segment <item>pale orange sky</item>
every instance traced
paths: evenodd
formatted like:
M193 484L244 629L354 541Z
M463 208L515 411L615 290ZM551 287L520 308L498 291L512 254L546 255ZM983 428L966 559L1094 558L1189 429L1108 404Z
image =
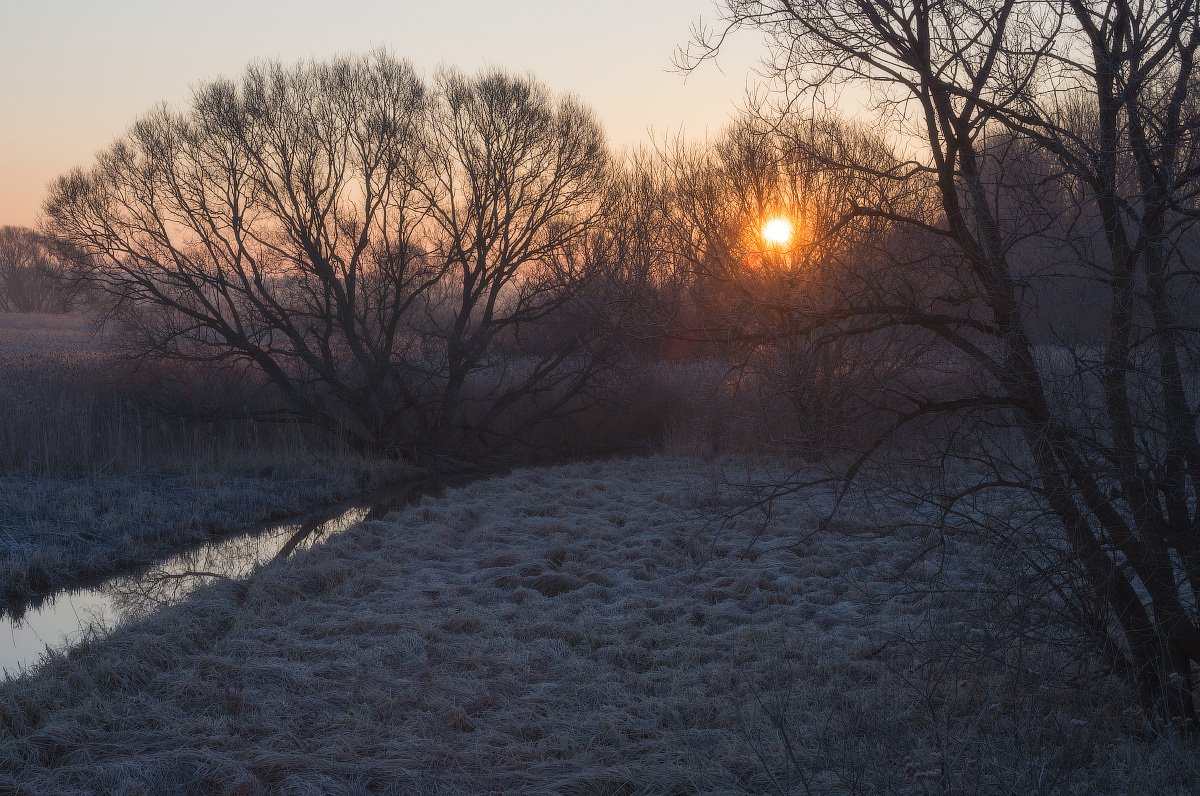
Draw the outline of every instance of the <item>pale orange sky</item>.
M687 42L691 24L717 18L712 0L614 0L602 3L571 3L558 0L411 2L407 0L351 0L337 4L307 0L216 0L205 2L134 0L102 3L91 0L0 0L0 109L0 224L34 224L48 183L67 168L85 164L156 102L185 103L193 85L220 75L234 76L253 58L278 58L289 61L385 46L429 75L441 63L471 71L488 64L533 73L557 91L574 92L598 111L616 148L683 130L694 139L720 131L743 98L762 44L749 34L736 38L716 66L707 63L686 79L671 69L673 49Z

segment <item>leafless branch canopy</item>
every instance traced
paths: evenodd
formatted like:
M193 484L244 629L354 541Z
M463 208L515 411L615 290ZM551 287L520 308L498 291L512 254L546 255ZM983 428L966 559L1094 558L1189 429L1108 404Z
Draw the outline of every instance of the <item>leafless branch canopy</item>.
M56 182L45 207L51 234L81 253L80 278L108 294L139 349L173 357L237 361L265 374L299 412L374 443L481 432L519 397L545 393L562 402L585 386L595 363L580 354L585 341L572 339L551 351L508 356L503 366L489 359L499 345L571 301L589 277L590 262L565 258L600 211L608 160L603 135L591 112L571 97L557 98L532 79L491 71L472 77L444 71L428 86L406 63L381 53L289 68L271 62L252 66L241 78L202 85L184 111L161 107L140 120L91 167L71 172Z
M972 423L977 437L969 463L994 490L1021 492L1054 519L1045 539L1070 550L1065 592L1081 606L1079 619L1115 668L1137 684L1148 710L1167 719L1194 723L1193 665L1200 662L1200 442L1196 425L1198 408L1195 243L1200 135L1195 55L1200 43L1200 8L1194 0L1128 3L1123 0L1005 0L991 5L955 0L726 0L725 28L700 34L686 58L689 67L715 55L728 35L742 27L764 32L770 45L765 67L776 81L778 104L762 116L785 127L835 95L864 100L904 157L876 161L839 146L816 147L827 165L889 185L894 180L928 189L937 204L903 207L869 192L847 205L849 215L907 227L928 256L919 267L892 245L896 280L843 285L836 301L802 311L794 330L819 341L916 330L951 353L963 378L947 381L913 378L890 381L899 429L917 417L939 415L958 428ZM817 155L798 138L794 150Z

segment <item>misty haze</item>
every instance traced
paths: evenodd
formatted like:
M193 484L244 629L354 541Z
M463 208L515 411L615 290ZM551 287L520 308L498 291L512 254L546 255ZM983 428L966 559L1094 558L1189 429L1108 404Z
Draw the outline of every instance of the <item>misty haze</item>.
M1200 76L1200 0L921 0L672 0L657 4L385 4L215 0L210 8L71 3L6 9L0 177L0 794L782 794L1200 794Z

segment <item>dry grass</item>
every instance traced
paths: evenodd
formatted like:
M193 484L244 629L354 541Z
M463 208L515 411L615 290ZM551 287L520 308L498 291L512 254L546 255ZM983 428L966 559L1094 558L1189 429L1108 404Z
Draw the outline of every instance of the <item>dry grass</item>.
M1131 741L1118 689L1097 678L1082 688L1048 688L1012 679L1002 661L946 656L924 639L972 638L958 605L990 571L979 550L962 541L941 562L916 555L926 540L904 527L879 527L883 501L816 538L806 535L828 495L792 496L777 502L771 524L752 512L729 516L736 499L715 467L686 459L646 459L529 470L474 484L363 525L286 562L273 564L248 583L219 584L0 688L0 790L26 794L143 793L306 794L1023 793L1195 793L1196 751L1177 740Z
M125 357L82 316L0 315L0 473L23 473L45 477L139 473L153 470L194 471L221 469L223 460L250 453L262 458L272 454L282 462L329 448L298 424L258 424L247 421L201 420L206 415L218 416L268 399L267 392L243 374Z

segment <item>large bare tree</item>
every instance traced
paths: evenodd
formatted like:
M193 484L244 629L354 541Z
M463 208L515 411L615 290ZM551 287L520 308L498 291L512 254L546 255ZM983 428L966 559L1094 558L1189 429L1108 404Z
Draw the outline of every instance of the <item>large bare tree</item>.
M603 136L591 114L572 99L555 99L537 81L491 72L472 78L448 72L428 87L407 63L381 52L288 68L273 62L250 67L239 81L221 80L201 86L187 110L158 108L88 167L58 179L45 206L50 233L82 254L80 277L111 297L136 350L174 357L238 362L261 372L283 392L289 408L373 445L462 436L464 387L475 374L480 404L469 424L486 423L523 396L552 389L565 361L511 362L520 379L482 371L499 335L565 301L582 271L563 268L561 256L593 215L606 164Z
M1200 662L1200 555L1200 446L1196 426L1194 262L1189 245L1199 172L1194 55L1200 43L1200 10L1194 0L971 3L963 0L732 0L723 4L729 26L701 39L690 63L718 53L724 36L741 26L764 32L771 47L767 65L777 79L787 111L843 93L864 98L893 133L896 147L915 153L889 169L865 169L852 158L834 158L832 165L889 182L924 180L935 185L941 211L935 220L867 201L844 208L847 216L884 217L944 242L948 256L928 264L945 274L945 291L912 291L907 300L884 302L876 291L848 291L836 311L809 314L805 331L834 337L854 333L863 321L879 329L922 328L969 370L969 377L933 390L927 380L896 380L896 392L907 399L889 431L937 418L977 432L969 468L979 476L945 498L969 502L988 492L1017 495L1023 506L1044 506L1043 539L1066 553L1063 567L1043 572L1113 669L1135 684L1150 715L1194 725L1194 665ZM1047 295L1079 283L1095 324L1075 325L1071 336L1047 311Z

